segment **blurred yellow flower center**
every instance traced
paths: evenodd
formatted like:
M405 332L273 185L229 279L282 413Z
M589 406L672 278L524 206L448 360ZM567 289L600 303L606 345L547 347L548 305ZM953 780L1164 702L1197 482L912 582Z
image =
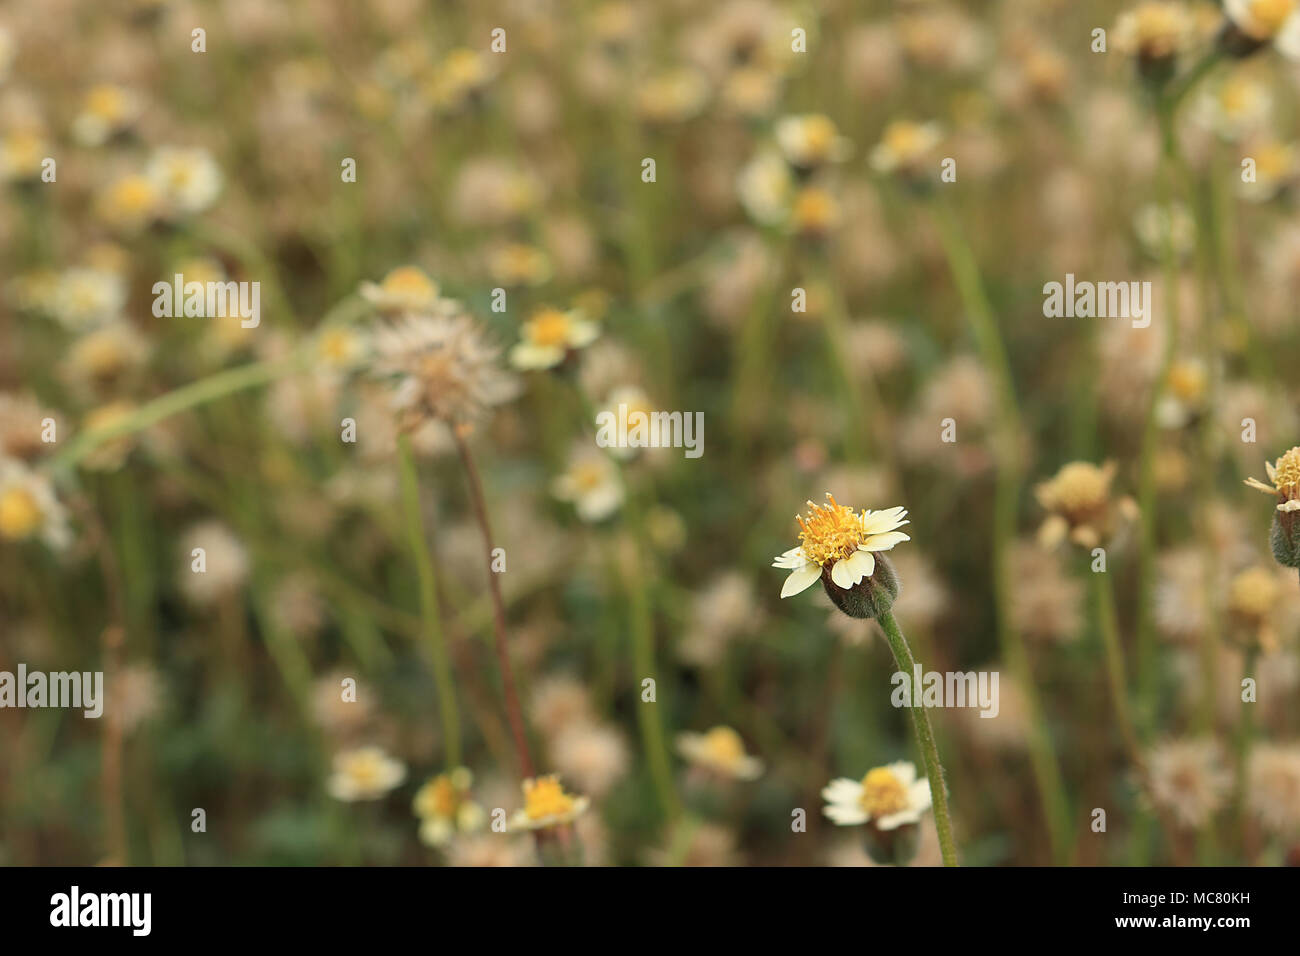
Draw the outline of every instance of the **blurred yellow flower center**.
M921 127L915 123L904 121L897 121L889 124L885 131L883 139L884 144L889 151L900 157L907 157L913 155L921 150L924 139Z
M899 812L907 808L908 804L907 790L895 774L888 768L881 767L870 770L862 780L862 789L861 806L871 817L875 818Z
M1163 57L1173 53L1188 22L1186 10L1180 4L1163 2L1143 4L1136 12L1136 37L1139 51L1148 56Z
M597 460L590 462L582 462L572 467L569 473L569 477L578 489L585 492L589 492L601 487L605 483L607 471Z
M430 815L441 817L451 817L455 815L459 801L459 796L455 787L445 774L436 778L432 783L426 795L427 803L426 805Z
M706 734L705 743L709 756L716 762L722 765L731 765L740 760L744 755L744 748L742 740L734 730L726 727L718 727L711 730Z
M348 762L346 773L359 787L366 788L378 786L382 781L384 769L383 759L375 755L364 754L355 756Z
M565 814L572 810L574 803L573 798L564 792L557 778L553 776L547 776L524 782L525 798L525 813L531 820L536 820Z
M1266 179L1275 179L1283 177L1289 173L1295 165L1294 152L1293 148L1287 144L1277 143L1269 143L1255 150L1256 167L1258 175Z
M856 552L863 538L862 524L858 515L850 508L840 505L828 494L829 503L819 506L808 500L809 510L807 516L796 516L801 529L799 538L802 549L810 561L822 566L847 558Z
M816 115L808 118L804 124L802 132L804 141L803 146L807 153L814 157L823 157L829 153L836 139L836 129L834 123L827 117L820 115Z
M437 289L433 282L419 269L415 267L401 267L391 271L385 278L382 284L384 291L398 295L427 298L432 298L436 295Z
M570 320L566 314L556 309L547 308L539 311L532 317L527 326L526 333L528 337L534 344L545 347L562 346L568 341L570 330Z
M1174 395L1184 402L1193 402L1198 400L1203 396L1207 381L1206 370L1198 364L1186 363L1178 363L1170 370L1169 379L1169 386Z
M1252 0L1249 10L1251 15L1258 25L1264 31L1263 36L1272 36L1277 32L1295 8L1295 0Z
M26 488L14 487L5 491L0 497L0 535L11 540L20 540L28 537L40 526L42 514L36 499Z
M1232 581L1230 588L1230 605L1232 610L1249 617L1262 618L1272 610L1278 595L1278 583L1274 574L1262 567L1254 567L1240 573Z
M113 193L113 200L116 206L124 212L138 212L150 209L155 201L156 195L153 185L146 179L142 177L129 177L119 182Z
M116 119L124 113L125 99L120 89L110 86L97 86L90 91L86 100L86 112L108 119Z
M1109 474L1091 463L1075 462L1066 465L1050 483L1051 494L1059 509L1067 513L1085 512L1101 506L1106 502L1109 485Z
M826 191L815 188L808 188L801 191L794 202L793 219L800 228L811 229L824 228L833 221L836 207L833 199Z
M332 362L341 363L345 361L351 352L352 338L346 331L336 330L327 333L322 337L319 348L321 356Z

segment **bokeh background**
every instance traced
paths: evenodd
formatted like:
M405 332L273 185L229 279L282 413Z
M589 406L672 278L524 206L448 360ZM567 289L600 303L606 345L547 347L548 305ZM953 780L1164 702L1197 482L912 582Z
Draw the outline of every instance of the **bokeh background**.
M516 395L466 429L502 559L506 633L535 762L591 801L571 835L589 865L866 865L861 831L822 818L822 787L899 759L919 762L906 712L889 705L893 660L874 623L844 618L817 589L783 602L772 557L798 544L794 514L829 491L853 508L908 507L911 540L891 551L903 588L895 610L926 670L997 670L1000 712L933 710L963 862L986 864L1284 864L1300 847L1299 582L1268 551L1273 504L1241 483L1295 444L1300 234L1293 191L1299 68L1265 41L1219 56L1225 13L1214 3L1172 3L1121 26L1142 4L1024 0L1000 2L559 2L10 0L0 11L0 499L0 669L104 670L109 702L98 722L73 711L0 709L0 863L533 865L538 853L528 835L477 829L463 802L510 814L523 804L497 658L484 542L453 433L436 421L413 430L418 507L402 494L398 417L370 347L390 270L415 266L480 324L504 370L537 314L594 324L599 334L552 368L513 368ZM703 456L665 448L611 458L595 447L592 410L618 404L704 414ZM1043 285L1069 274L1095 281L1151 281L1154 322L1044 317ZM261 283L261 320L154 316L152 286L175 275ZM1039 540L1054 497L1034 491L1072 461L1109 466L1068 519L1076 541ZM448 698L459 722L460 792L420 787L449 769ZM1132 740L1126 740L1105 649L1112 608ZM731 736L679 737L731 727L762 773L740 771ZM915 864L939 861L929 816ZM1106 547L1102 585L1083 541ZM1257 701L1242 704L1241 677L1257 681ZM455 678L439 692L440 646ZM421 605L422 570L438 607Z

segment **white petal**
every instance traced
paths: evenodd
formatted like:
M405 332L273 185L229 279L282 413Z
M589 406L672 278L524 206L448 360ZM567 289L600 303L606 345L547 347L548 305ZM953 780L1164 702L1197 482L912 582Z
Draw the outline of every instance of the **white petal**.
M864 532L869 535L887 532L910 522L903 520L907 513L906 508L896 507L882 511L865 512L862 517L861 522Z
M923 778L912 783L908 790L908 797L911 808L919 812L930 808L932 804L932 792L927 778Z
M860 550L838 563L832 572L833 578L836 570L842 569L842 573L849 580L850 584L841 584L841 588L855 585L864 578L872 574L875 568L875 557L870 551Z
M922 814L918 811L910 809L877 818L874 824L881 830L891 830L903 825L918 822Z
M883 533L873 534L864 540L859 548L870 551L884 551L892 549L898 543L910 540L910 536L897 530Z
M857 825L866 823L869 818L865 811L858 807L839 804L835 804L824 807L824 815L830 819L838 825Z
M798 569L810 563L801 548L796 547L787 551L773 559L773 567L788 569Z
M794 570L787 578L783 586L780 597L785 598L800 593L817 581L820 576L820 569L815 565L807 565L802 568Z
M915 765L907 761L898 761L887 765L887 768L898 780L904 787L910 787L916 779L916 770Z
M821 792L821 797L829 803L856 803L861 797L862 787L860 782L847 778L837 778L829 783Z

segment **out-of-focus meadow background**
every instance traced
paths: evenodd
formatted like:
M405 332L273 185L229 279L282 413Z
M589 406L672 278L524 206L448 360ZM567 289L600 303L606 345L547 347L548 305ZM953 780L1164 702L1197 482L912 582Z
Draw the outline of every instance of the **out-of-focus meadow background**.
M794 514L828 491L853 508L909 508L911 540L890 551L903 586L895 611L925 670L999 672L999 710L933 709L962 862L973 864L1283 864L1300 850L1299 583L1269 553L1273 502L1242 484L1296 443L1300 231L1292 187L1300 68L1262 41L1247 56L1213 55L1225 16L1215 3L1180 3L1121 29L1125 3L1021 2L558 2L9 0L0 24L0 670L104 670L109 700L99 721L73 710L0 708L0 863L532 865L538 853L526 833L492 831L491 814L521 808L520 772L496 653L489 573L503 590L507 642L536 767L591 801L572 829L588 865L867 864L860 828L832 826L819 793L831 779L918 757L906 712L889 704L894 661L875 624L841 616L818 588L784 601L772 557L798 544ZM413 266L479 323L518 393L460 432L481 478L499 566L490 571L457 436L440 422L419 422L404 496L399 417L377 368L386 292L426 292ZM595 445L593 411L616 404L704 414L702 456L669 447L610 457ZM1044 283L1150 280L1153 322L1044 316ZM155 316L153 285L177 275L260 284L261 318ZM559 366L532 368L515 346L578 325ZM1082 515L1052 478L1071 461L1098 465ZM1078 534L1052 548L1039 531L1054 503ZM1105 626L1112 607L1123 673L1119 709ZM928 814L916 864L940 859Z

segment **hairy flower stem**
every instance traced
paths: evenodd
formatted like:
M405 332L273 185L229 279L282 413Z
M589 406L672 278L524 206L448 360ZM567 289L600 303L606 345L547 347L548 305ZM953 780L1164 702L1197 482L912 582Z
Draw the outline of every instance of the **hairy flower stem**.
M429 644L437 687L446 761L449 768L461 766L461 731L455 693L455 684L440 618L440 609L432 560L424 532L424 525L419 497L418 473L409 437L402 433L398 441L400 481L407 526L408 540L419 583L419 597L424 634Z
M1031 764L1046 816L1053 859L1059 864L1070 861L1073 827L1055 750L1041 710L1024 641L1012 623L1012 580L1009 558L1016 531L1016 520L1022 468L1021 455L1022 428L1008 359L996 321L981 280L978 265L953 211L944 201L936 201L934 207L946 256L986 369L994 378L998 408L995 438L997 465L995 488L992 569L998 637L1003 656L1025 698Z
M508 653L505 611L497 576L492 567L494 544L480 476L473 457L464 437L458 428L453 427L452 432L467 478L473 510L484 540L490 594L492 601L494 632L494 647L500 669L507 714L511 729L521 776L525 778L535 778L535 768L530 752L523 717Z
M954 867L959 865L957 855L943 772L927 709L917 702L909 709L918 743L920 747L931 791L933 810L944 866ZM907 642L892 614L886 611L878 615L877 619L883 628L899 670L908 675L914 673L914 660Z

